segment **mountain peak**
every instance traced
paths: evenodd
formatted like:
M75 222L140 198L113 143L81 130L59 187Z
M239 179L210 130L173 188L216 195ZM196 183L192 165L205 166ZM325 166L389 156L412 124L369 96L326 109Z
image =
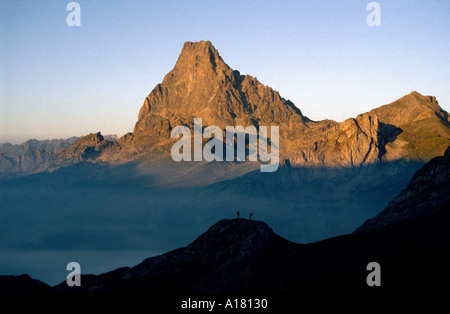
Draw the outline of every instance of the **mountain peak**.
M300 110L296 109L292 103L284 99L273 89L260 83L257 79L247 75L242 75L237 71L233 71L223 60L214 46L208 41L200 41L198 42L186 42L174 67L164 78L163 82L157 85L147 97L139 113L138 121L135 126L134 132L139 140L151 144L157 142L156 138L169 138L171 129L179 125L193 125L193 117L202 117L204 125L216 125L222 128L232 125L273 125L290 124L293 129L304 122ZM149 139L144 141L143 136Z
M183 44L183 46L182 51L180 55L181 56L196 54L206 54L204 55L218 54L218 52L215 47L214 47L210 41L205 41L201 40L203 41L193 42L188 41Z
M223 249L223 254L228 254L229 251L238 251L247 254L251 253L266 245L269 239L275 235L273 231L265 222L245 219L223 219L212 226L202 235L193 242L189 247L194 251L215 249L215 255L219 254Z
M185 70L190 71L193 75L193 68L207 68L215 72L218 67L224 71L231 69L224 63L217 50L210 41L200 41L198 42L185 42L180 55L175 66L174 70Z
M194 42L188 41L183 44L182 55L183 53L183 52L188 53L192 51L199 51L207 49L205 50L209 51L216 51L215 47L213 45L209 40L205 41L206 40L200 40L202 41Z
M437 101L435 96L425 95L423 95L416 91L412 91L412 92L406 95L399 99L400 100L402 100L412 102L412 104L417 104L415 103L419 102L423 104L431 104L438 105L438 101Z
M97 144L103 141L104 139L104 138L101 133L102 132L98 132L96 133L91 133L85 136L78 141L88 143L94 144Z

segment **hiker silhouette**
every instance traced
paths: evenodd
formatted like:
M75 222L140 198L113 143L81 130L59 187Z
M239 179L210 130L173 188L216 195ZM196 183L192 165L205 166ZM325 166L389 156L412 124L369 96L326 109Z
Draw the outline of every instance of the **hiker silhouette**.
M238 220L239 218L240 212L238 211L236 213L237 215Z
M253 215L250 211L249 218L249 220L251 220Z

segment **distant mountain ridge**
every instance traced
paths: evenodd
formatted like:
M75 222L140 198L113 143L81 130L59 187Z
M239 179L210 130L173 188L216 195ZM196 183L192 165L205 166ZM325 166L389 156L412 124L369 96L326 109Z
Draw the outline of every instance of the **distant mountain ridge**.
M71 137L66 139L61 139L45 140L41 141L34 139L28 140L21 144L14 145L10 143L4 143L0 144L0 153L2 153L9 157L16 157L27 153L31 153L39 149L47 152L54 153L58 151L68 147L81 137Z
M0 175L3 173L12 173L27 174L49 170L60 167L57 156L62 151L69 148L72 144L85 137L72 137L65 139L40 140L32 139L21 144L0 143ZM117 135L113 134L111 135L105 135L105 139L109 141L115 141L118 139ZM77 162L77 159L72 162ZM69 151L74 149L72 147Z
M9 143L3 143L0 149L0 175L2 172L7 174L14 173L26 174L48 170L52 163L56 153L66 148L67 148L79 139L79 137L73 137L66 139L58 139L41 141L34 139L28 140L21 144L14 145Z
M55 153L66 148L70 146L78 140L85 136L79 137L74 136L66 139L53 139L41 140L31 139L24 142L20 144L12 144L8 142L0 143L0 153L13 158L24 154L31 153L39 149L46 152ZM116 141L118 138L116 134L111 134L103 136L105 140L112 141Z

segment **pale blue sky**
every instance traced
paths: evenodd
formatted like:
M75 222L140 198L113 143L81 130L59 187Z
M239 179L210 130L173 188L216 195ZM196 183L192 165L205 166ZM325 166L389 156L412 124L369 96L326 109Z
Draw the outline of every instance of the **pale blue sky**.
M94 1L78 1L81 7L81 27L69 27L66 23L68 1L1 1L0 16L1 118L0 141L22 142L27 139L65 138L100 131L104 134L115 133L120 136L133 129L140 108L145 98L173 67L185 41L210 40L230 67L251 75L280 92L283 97L294 102L305 115L315 120L328 118L340 121L392 101L414 90L427 95L435 95L444 109L450 110L450 1L414 1L400 0L378 1L381 7L381 27L369 27L366 22L368 0L326 1L195 1Z

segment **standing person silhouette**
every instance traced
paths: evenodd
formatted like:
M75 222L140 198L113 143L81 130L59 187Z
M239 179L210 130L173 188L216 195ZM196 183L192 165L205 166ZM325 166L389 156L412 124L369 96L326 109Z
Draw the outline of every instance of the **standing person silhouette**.
M240 213L238 210L236 213L237 215L238 220L239 219Z
M250 211L249 218L249 220L251 220L253 215Z

